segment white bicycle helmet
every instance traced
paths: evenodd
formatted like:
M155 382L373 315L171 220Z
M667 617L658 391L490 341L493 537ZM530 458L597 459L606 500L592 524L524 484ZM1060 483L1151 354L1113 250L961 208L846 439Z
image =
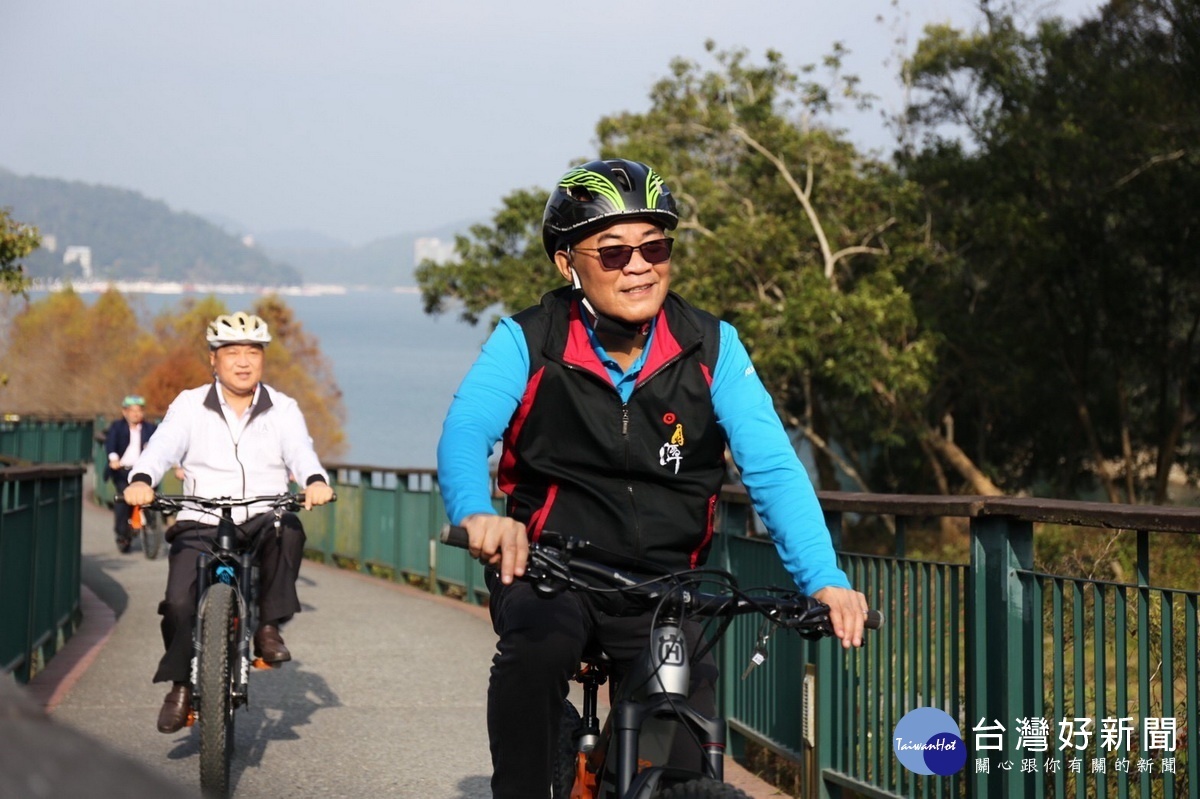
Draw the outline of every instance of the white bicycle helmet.
M244 312L237 312L233 314L219 316L208 325L206 336L210 349L214 350L227 345L240 344L251 344L264 346L272 340L266 322L258 316Z

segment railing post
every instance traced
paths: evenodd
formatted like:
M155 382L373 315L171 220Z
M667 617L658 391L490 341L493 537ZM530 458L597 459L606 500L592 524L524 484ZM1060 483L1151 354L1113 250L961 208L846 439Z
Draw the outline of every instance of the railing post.
M816 761L817 774L815 778L821 799L839 799L843 795L841 787L822 778L823 771L841 766L841 759L836 757L838 747L844 744L843 719L839 716L842 703L840 690L841 684L837 673L841 659L839 655L840 646L834 640L825 640L816 645L816 658L815 693L817 697L816 730L815 740L817 744ZM824 511L824 517L835 551L841 548L842 538L843 515L836 511Z
M1030 588L1018 572L1032 568L1033 539L1031 523L1010 518L985 516L971 519L971 551L969 579L968 637L970 656L968 673L967 722L963 731L971 754L966 765L970 778L970 795L976 799L1016 799L1035 795L1034 774L1021 772L1019 754L1015 763L1012 734L1016 719L1030 716L1033 710L1034 671L1040 686L1041 666L1030 662L1029 630L1034 611ZM976 759L990 759L989 772L976 770ZM997 742L1001 748L976 750L976 741L990 745ZM986 732L974 733L974 727L994 728Z

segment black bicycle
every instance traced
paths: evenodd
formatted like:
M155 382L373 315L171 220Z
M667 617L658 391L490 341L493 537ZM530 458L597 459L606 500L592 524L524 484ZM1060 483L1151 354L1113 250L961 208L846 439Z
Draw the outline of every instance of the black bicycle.
M631 605L653 613L650 636L643 653L621 679L616 681L604 653L589 653L575 678L583 687L583 715L566 700L553 788L553 799L749 799L743 791L724 783L725 720L705 715L689 704L690 662L703 653L689 653L681 630L684 619L709 619L718 622L716 629L706 631L704 648L713 646L737 615L756 613L765 617L747 672L766 659L766 643L775 628L791 629L812 640L834 635L827 605L792 590L772 588L740 589L730 573L711 569L698 569L647 577L623 571L587 558L587 541L545 532L538 543L531 544L524 578L545 595L571 590L617 594ZM688 735L704 754L702 771L682 769L668 763L676 735ZM610 680L610 711L602 728L598 714L598 687ZM467 532L461 527L446 527L441 541L465 549ZM866 627L879 628L884 620L878 611L867 612Z
M173 515L184 509L199 510L216 518L217 528L211 551L200 555L198 563L197 610L191 671L193 691L189 725L200 725L200 787L207 797L228 797L230 792L230 767L234 742L234 712L247 704L250 668L271 668L270 664L252 657L252 638L258 626L258 576L257 555L265 536L278 533L283 513L300 511L305 500L303 492L245 498L208 498L186 495L157 495L149 509ZM257 534L248 534L232 520L233 508L257 506L274 514L274 524L257 525Z

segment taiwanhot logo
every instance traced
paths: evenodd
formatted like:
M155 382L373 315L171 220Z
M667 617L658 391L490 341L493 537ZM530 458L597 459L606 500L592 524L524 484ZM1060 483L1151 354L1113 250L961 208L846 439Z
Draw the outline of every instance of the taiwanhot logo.
M967 758L966 747L958 725L950 715L940 709L929 707L918 707L905 714L896 726L893 738L893 747L896 757L905 768L914 773L925 775L949 776L963 769Z

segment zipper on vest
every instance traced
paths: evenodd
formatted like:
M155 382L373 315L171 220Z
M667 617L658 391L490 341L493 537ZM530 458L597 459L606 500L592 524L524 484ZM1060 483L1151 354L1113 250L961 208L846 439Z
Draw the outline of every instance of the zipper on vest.
M632 532L634 536L636 553L641 557L642 549L641 528L633 483L629 480L630 456L629 428L630 416L628 403L622 403L621 424L621 434L624 445L624 461L626 476L626 493L630 504L630 508L633 519L633 528Z
M681 350L660 364L651 372L639 378L635 385L634 391L676 362L689 355L701 346L698 341Z

